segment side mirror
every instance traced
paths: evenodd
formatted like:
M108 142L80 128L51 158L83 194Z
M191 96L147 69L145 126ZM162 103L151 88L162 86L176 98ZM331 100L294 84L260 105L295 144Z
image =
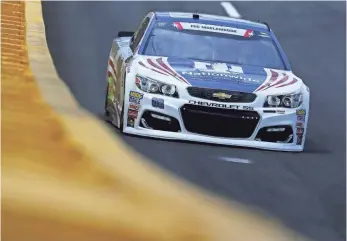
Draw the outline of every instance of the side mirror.
M121 31L119 32L118 33L118 37L132 37L134 34L134 32L125 31Z

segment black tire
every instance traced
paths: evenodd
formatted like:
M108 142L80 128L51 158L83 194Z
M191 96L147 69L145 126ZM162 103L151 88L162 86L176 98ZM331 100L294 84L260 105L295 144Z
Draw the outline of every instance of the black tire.
M105 96L104 113L104 114L106 121L111 123L112 121L113 120L109 118L110 116L110 114L108 110L107 111L108 101L108 97L109 83L108 82L106 88L107 88L105 92L106 93ZM123 102L123 106L120 118L120 127L119 129L122 134L123 132L123 128L124 106L124 100Z
M107 111L108 101L108 97L109 83L107 83L106 89L105 93L106 93L105 97L104 112L106 114L104 114L108 122L112 122L107 117L111 116L110 115L109 111ZM123 133L124 121L124 97L123 99L122 110L120 116L120 121L119 119L120 125L119 129L121 133ZM125 93L125 86L124 84L123 91L123 97Z
M119 129L121 133L123 133L124 121L124 102L123 100L123 105L120 117L120 121L119 119L120 123L120 128Z
M109 111L107 110L108 102L108 97L109 83L107 83L105 94L105 98L104 109L104 115L108 121L107 117L111 116L110 115Z
M124 107L125 91L125 78L127 77L124 77L124 81L123 94L123 100L122 109L120 117L120 129L121 133L123 133L124 121Z

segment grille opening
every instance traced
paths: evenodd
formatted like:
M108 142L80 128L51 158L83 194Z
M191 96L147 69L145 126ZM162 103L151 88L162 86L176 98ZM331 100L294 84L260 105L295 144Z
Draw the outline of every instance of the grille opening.
M233 138L247 138L251 137L258 123L260 118L259 114L255 111L236 110L228 109L214 108L187 104L181 107L181 113L184 124L187 131L194 133L218 137Z
M286 125L282 126L270 126L261 128L257 134L256 139L262 141L266 142L281 143L292 143L293 141L293 131L291 126ZM275 132L274 130L278 129ZM271 130L273 131L269 131L270 130Z
M149 111L145 111L142 116L140 120L140 126L144 128L150 128L154 130L166 131L173 132L180 132L181 130L179 123L177 119L171 116L166 115L158 112Z
M187 90L189 94L190 95L197 98L205 99L219 102L232 103L249 103L254 102L257 96L255 95L257 94L234 91L231 91L218 89L202 88L196 87L188 87ZM219 93L225 93L223 94L231 95L230 98L222 98L214 97L213 95Z

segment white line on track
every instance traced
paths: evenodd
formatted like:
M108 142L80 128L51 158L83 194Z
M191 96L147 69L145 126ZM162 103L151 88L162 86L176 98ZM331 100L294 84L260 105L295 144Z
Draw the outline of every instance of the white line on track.
M229 2L221 2L221 5L229 16L232 17L237 18L241 18L241 16L234 6Z
M221 157L218 157L220 160L228 162L232 162L245 164L249 164L254 163L251 160L239 158L227 157L219 156Z

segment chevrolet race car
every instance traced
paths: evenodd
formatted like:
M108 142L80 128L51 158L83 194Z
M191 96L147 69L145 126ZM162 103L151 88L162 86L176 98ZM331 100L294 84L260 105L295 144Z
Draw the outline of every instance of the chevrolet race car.
M136 32L118 32L118 38L113 40L107 68L107 87L105 99L105 111L106 119L125 133L142 136L248 147L286 151L303 151L307 129L310 96L309 89L298 76L293 73L286 56L273 32L267 24L263 23L212 15L174 12L151 12L144 18Z

